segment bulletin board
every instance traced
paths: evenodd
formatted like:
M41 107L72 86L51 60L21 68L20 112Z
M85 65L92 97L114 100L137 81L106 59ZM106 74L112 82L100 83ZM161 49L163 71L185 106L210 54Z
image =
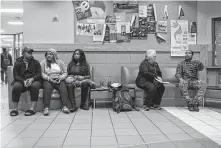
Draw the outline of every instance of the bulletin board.
M90 7L91 12L86 15L88 16L81 15L79 11L77 6L73 3L74 15L74 26L75 44L90 44L94 45L99 44L117 44L142 45L154 46L156 48L161 47L165 45L170 46L171 44L171 28L170 26L171 20L188 20L189 32L191 29L191 22L197 22L197 2L191 1L151 1L137 1L137 8L134 3L135 2L125 4L118 1L117 5L114 1L89 1ZM146 11L149 11L151 4L154 9L154 18L151 16L145 16L147 20L143 19L141 9L145 10L145 8L149 8ZM178 17L179 6L181 5L185 15L179 18ZM165 17L165 6L167 6L168 18ZM112 33L115 28L117 39ZM92 28L95 30L91 31L87 28ZM104 36L109 32L109 37ZM83 2L80 0L78 6ZM103 32L103 40L101 38ZM78 18L76 14L79 14ZM83 18L79 18L80 15ZM142 23L143 20L146 23ZM128 25L130 26L128 29ZM112 25L115 24L115 26Z

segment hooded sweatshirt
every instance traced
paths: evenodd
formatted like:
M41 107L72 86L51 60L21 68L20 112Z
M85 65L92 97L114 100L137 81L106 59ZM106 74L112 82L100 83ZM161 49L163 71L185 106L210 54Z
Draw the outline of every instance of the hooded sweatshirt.
M55 76L55 75L60 77L62 81L63 80L67 77L67 68L63 61L59 60L57 54L56 50L54 49L50 49L45 53L50 52L54 55L53 56L55 61L55 63L51 63L51 68L47 66L47 60L43 60L41 63L42 75L41 73L43 80L49 80L50 76ZM46 57L46 54L45 55Z

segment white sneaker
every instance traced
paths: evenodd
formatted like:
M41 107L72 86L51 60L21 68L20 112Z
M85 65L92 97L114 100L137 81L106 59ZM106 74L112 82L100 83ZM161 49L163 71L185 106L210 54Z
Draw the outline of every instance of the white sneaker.
M49 108L45 108L43 112L43 114L44 116L48 116L49 114Z

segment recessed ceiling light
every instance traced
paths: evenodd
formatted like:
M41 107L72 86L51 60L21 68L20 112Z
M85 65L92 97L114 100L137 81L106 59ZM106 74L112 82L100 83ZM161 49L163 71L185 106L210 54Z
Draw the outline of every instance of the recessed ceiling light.
M13 25L23 25L23 22L8 22L8 24Z
M7 13L23 13L23 9L0 9L0 12Z

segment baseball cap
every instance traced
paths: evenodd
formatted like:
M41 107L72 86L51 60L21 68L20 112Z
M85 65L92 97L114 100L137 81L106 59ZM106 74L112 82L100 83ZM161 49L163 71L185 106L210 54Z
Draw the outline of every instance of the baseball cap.
M22 53L27 52L31 52L29 51L33 52L34 50L33 49L28 47L24 47L22 50Z

